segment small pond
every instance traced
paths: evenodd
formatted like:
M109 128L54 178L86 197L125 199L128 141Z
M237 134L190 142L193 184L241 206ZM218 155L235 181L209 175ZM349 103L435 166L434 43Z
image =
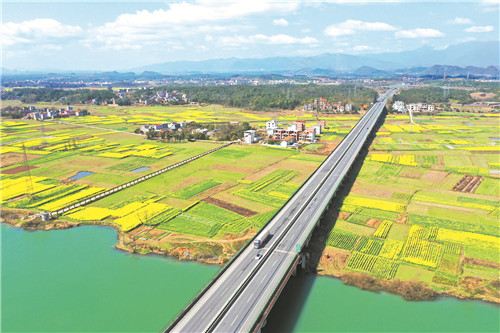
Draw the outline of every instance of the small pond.
M144 171L151 169L150 167L144 166L133 170L130 171L132 172L136 172L136 173Z
M80 171L76 174L77 175L67 178L71 180L75 180L83 178L90 175L94 174L94 172L84 171Z
M490 140L499 141L500 141L500 137L489 137Z

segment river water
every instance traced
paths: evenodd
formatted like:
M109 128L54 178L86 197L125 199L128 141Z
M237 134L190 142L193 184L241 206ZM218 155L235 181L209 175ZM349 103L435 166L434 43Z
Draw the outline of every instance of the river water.
M89 226L63 230L28 232L1 224L1 316L2 332L158 332L207 281L217 271L218 267L189 262L183 262L155 255L132 255L113 248L117 241L116 231L108 227ZM387 294L376 294L343 285L338 280L303 274L291 280L273 309L264 332L429 332L433 331L450 332L499 332L499 307L482 302L464 301L448 298L433 302L406 302L400 297Z

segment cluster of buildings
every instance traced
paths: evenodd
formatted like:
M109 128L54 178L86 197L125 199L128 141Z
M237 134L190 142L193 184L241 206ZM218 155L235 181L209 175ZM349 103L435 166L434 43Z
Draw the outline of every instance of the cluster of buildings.
M327 100L323 98L316 98L312 103L306 104L303 106L304 111L310 111L331 112L337 113L352 112L352 105L350 104L343 105L341 101L336 103L331 103Z
M271 120L266 123L266 133L268 136L267 142L274 141L279 141L280 146L285 147L291 146L299 142L316 142L316 136L322 133L322 129L326 127L326 121L318 121L317 124L309 128L306 128L306 121L296 121L290 126L286 128L281 128L276 120ZM246 143L252 143L255 139L255 131L246 131L242 140Z
M78 117L88 115L88 110L74 110L73 107L69 106L57 110L49 108L39 109L33 106L29 106L27 112L23 117L23 119L32 119L41 121L41 120L58 118L62 118L74 116Z
M140 99L139 102L146 105L148 104L157 103L167 104L174 103L187 103L188 101L188 96L185 94L179 92L175 90L170 92L166 91L158 91L154 96L146 98L147 99Z
M466 105L468 106L476 108L480 108L491 109L491 110L496 109L500 109L500 102L484 101L479 101Z
M407 104L405 106L405 103L401 101L395 101L393 104L392 108L397 111L403 113L410 112L408 111L415 112L433 112L435 109L434 105L425 103L421 103Z
M186 121L182 121L180 122L173 122L169 123L167 122L159 124L151 125L143 125L140 127L140 131L144 134L145 134L151 130L158 132L163 131L175 131L184 129L186 127L187 123Z

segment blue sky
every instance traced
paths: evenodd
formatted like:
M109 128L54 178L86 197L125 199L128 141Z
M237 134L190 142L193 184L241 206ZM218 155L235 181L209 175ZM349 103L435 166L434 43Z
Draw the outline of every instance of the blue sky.
M229 0L211 1L207 0L146 2L120 1L57 1L47 2L2 0L2 67L11 69L34 70L124 70L150 64L180 60L199 60L230 57L255 58L278 56L305 56L332 53L359 54L404 51L426 46L442 50L450 45L474 41L499 41L499 1L365 1L247 0L243 1Z

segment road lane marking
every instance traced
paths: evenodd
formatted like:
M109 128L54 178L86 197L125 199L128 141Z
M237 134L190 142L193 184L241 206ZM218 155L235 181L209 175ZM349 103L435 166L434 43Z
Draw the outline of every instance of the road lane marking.
M359 130L355 133L356 132L352 132L348 135L350 136L357 135L357 136L354 141L355 142L359 142L359 133L360 134L364 132L363 130ZM310 195L309 191L310 192L314 190L312 189L311 189L306 186L304 188L303 186L304 192L300 191L296 194L307 194L308 198ZM281 252L280 255L282 254L289 255L297 255L297 253L290 251L274 250L277 252ZM326 170L328 165L326 163L324 168L320 168L321 174L321 175L324 173L328 173L328 170ZM287 219L285 218L281 223L280 227L277 228L276 232L277 232L281 231L281 227L284 223L286 226ZM333 161L336 155L333 152L332 154L328 159L328 163ZM296 205L297 200L294 199L299 198L299 196L296 196L298 197L292 199L290 205L291 206ZM313 176L312 180L316 180L317 178L321 179L324 177L320 177L320 173L318 173L314 176ZM346 157L355 156L352 152L349 154L344 154ZM347 162L340 164L337 166L345 168L345 166ZM278 222L280 220L279 219L284 217L284 213L283 215L279 214L282 216L276 216ZM296 211L296 207L292 208L292 212L288 216L292 215L294 214L292 213ZM348 144L343 142L340 146L345 149L344 146ZM229 273L232 271L230 267L225 273ZM249 259L242 255L242 259L249 260ZM316 187L316 190L320 189L321 187L324 188L324 185L320 187ZM369 123L371 127L373 122L373 120L372 122L370 118L370 122ZM316 203L317 196L314 197L314 202ZM282 244L279 244L279 247L286 247ZM306 229L307 225L308 224L304 225L303 229ZM248 264L244 269L245 270L249 268ZM285 242L287 246L289 242L285 241ZM273 266L275 266L276 262L274 262ZM354 147L354 144L351 144L352 147ZM248 250L246 254L250 253ZM328 182L324 184L329 184L329 182ZM295 245L295 242L293 242L293 245ZM263 280L262 281L267 277L265 276ZM276 223L275 226L277 225Z
M275 252L277 252L291 255L295 255L297 253L293 251L276 250L275 250Z
M209 313L207 312L205 312L205 313L202 317L202 319L206 317L205 316Z
M230 326L234 326L233 325L239 316L239 314L237 314L232 322Z

